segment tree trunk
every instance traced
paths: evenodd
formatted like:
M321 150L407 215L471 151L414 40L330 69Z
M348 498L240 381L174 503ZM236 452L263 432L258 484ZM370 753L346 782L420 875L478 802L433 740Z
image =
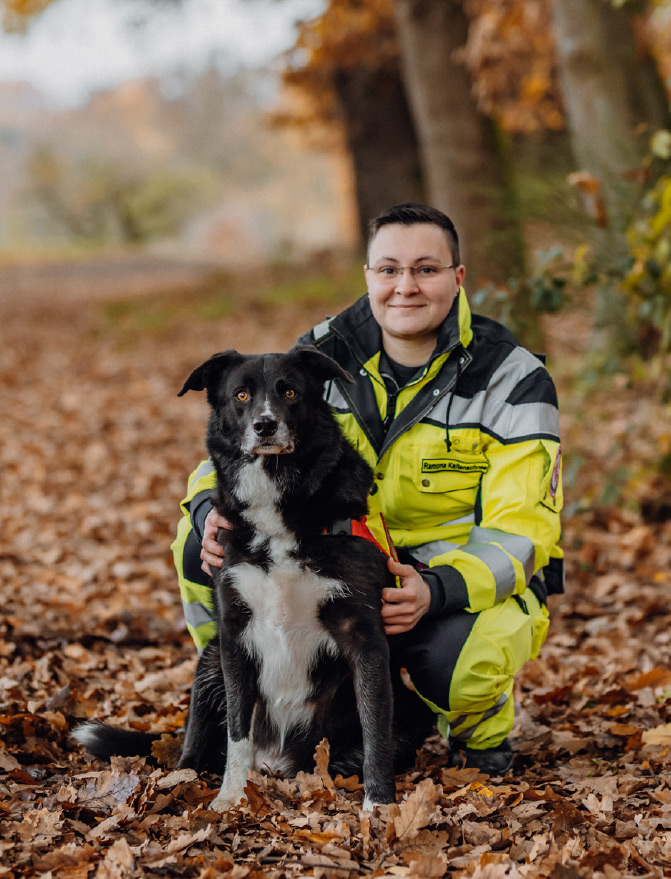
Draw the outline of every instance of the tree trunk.
M602 4L601 12L604 18L605 35L607 44L613 54L613 63L621 70L627 91L626 96L630 114L629 119L632 131L641 126L645 135L671 126L671 110L669 101L659 69L647 46L637 36L637 27L647 4L638 0L617 8L610 2Z
M367 226L369 221L391 206L408 201L423 201L424 197L418 142L398 66L388 65L382 68L355 68L338 71L334 81L354 168L355 189L362 244L365 244Z
M621 48L609 42L604 0L553 0L553 10L561 84L574 154L581 170L590 172L603 183L609 227L613 236L620 237L631 205L632 187L625 177L639 166L645 148L633 130L628 85L625 70L618 61Z
M522 275L524 267L524 250L510 168L503 147L503 140L493 121L478 110L473 94L470 75L463 65L455 61L455 52L466 43L469 24L462 0L394 0L404 76L421 146L428 192L431 202L451 216L463 241L463 261L467 268L472 290L480 281L506 282L511 275Z
M639 98L636 116L628 77L633 76L630 65L621 63L625 57L633 57L635 53L632 30L621 27L603 0L552 0L560 79L574 156L580 170L588 172L601 182L601 194L605 207L605 223L594 231L594 245L599 266L606 270L617 265L628 252L625 232L635 205L636 191L630 174L639 167L645 152L644 141L635 133L634 122L640 121L641 103ZM623 294L615 284L604 285L596 299L594 348L626 348L630 341L624 318L626 312Z

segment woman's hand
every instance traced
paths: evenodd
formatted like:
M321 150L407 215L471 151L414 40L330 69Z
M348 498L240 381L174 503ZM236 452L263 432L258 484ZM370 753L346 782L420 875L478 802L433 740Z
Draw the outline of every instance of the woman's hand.
M204 572L211 576L213 567L218 568L223 567L224 557L224 550L221 544L217 540L217 535L220 528L231 530L232 526L230 522L213 508L208 514L205 520L203 531L203 536L200 555L202 562L201 567Z
M392 574L399 577L401 582L401 588L386 588L382 590L382 616L386 635L398 634L410 631L427 612L430 606L431 596L429 586L417 571L410 565L401 564L389 557L387 566Z

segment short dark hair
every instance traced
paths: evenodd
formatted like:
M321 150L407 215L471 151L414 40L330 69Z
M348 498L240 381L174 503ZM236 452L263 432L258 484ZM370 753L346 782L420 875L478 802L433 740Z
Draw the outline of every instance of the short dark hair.
M441 228L445 234L450 247L453 263L458 266L460 262L459 241L457 231L451 219L439 209L418 203L411 202L391 207L370 222L368 228L368 239L367 244L369 249L374 238L383 226L397 224L408 226L418 224L432 224Z

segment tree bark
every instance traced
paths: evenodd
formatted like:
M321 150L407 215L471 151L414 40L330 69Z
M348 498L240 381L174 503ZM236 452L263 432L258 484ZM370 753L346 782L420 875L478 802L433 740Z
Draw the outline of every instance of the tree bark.
M659 69L647 46L637 39L636 29L646 5L642 0L637 0L616 8L611 2L602 4L606 42L613 54L612 61L621 71L627 88L626 96L629 109L629 119L632 131L641 126L645 134L671 126L671 108Z
M511 275L521 275L524 270L524 249L511 172L501 135L493 121L479 111L472 93L471 77L466 68L455 60L455 54L466 42L469 24L462 0L394 0L404 76L420 142L429 198L433 204L448 213L454 221L463 242L463 262L467 267L472 290L480 281L506 282Z
M391 206L408 201L424 201L424 191L418 143L398 65L387 65L381 68L357 68L339 70L333 78L353 163L356 197L362 247L365 243L368 222Z
M618 62L618 48L609 43L604 0L553 0L553 10L560 78L574 155L582 171L588 171L600 180L604 188L610 236L616 240L621 237L631 206L632 188L625 175L639 167L644 152L643 145L633 130L628 85L624 68Z
M606 271L617 267L628 252L625 231L636 205L636 191L631 172L639 168L646 151L645 141L636 130L648 112L650 124L657 124L658 102L650 92L651 71L634 71L636 54L633 32L604 0L553 0L553 13L560 78L574 157L580 169L596 177L601 183L601 195L605 208L605 222L594 230L595 253L599 267ZM595 329L593 348L625 351L634 343L625 320L626 310L625 296L616 283L604 283L598 292L594 312ZM646 109L639 92L645 82L649 105Z

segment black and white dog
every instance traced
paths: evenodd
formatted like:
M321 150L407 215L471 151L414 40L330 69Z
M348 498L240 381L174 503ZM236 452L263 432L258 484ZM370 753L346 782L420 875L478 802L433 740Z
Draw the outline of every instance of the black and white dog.
M365 808L394 801L394 772L410 764L431 727L430 713L390 673L388 645L380 614L380 589L394 584L381 549L363 538L333 532L334 523L365 516L373 472L344 437L322 395L326 380L352 381L351 377L333 360L312 347L296 347L286 354L242 355L233 350L215 355L191 373L180 392L207 390L211 412L206 443L217 472L216 508L233 526L219 533L225 552L225 566L213 576L218 635L203 652L195 674L180 766L223 771L223 784L212 807L223 811L243 799L248 769L267 767L289 776L312 767L315 748L324 736L330 741L331 769L344 775L363 772ZM73 735L96 756L145 752L154 737L93 723L77 729Z

